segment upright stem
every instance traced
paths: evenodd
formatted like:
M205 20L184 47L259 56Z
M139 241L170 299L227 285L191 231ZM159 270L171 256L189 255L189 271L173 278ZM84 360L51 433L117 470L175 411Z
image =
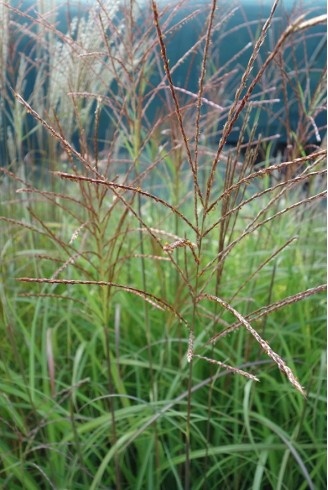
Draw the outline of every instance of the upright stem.
M137 184L141 185L139 177L140 172L139 165L140 154L142 150L142 138L141 129L143 101L143 81L145 74L145 65L141 66L138 76L136 77L134 61L134 28L133 5L133 0L130 0L130 27L131 73L131 102L132 116L131 125L132 147L132 156L134 163L136 179ZM152 353L151 346L151 334L149 314L149 306L147 302L144 302L144 312L145 326L147 345L147 349L149 364L149 371L151 390L151 402L155 402L155 384ZM140 229L139 234L140 241L141 271L142 287L145 292L147 290L146 265L144 255L145 255L144 234ZM155 459L156 467L159 467L159 453L158 444L157 425L155 421L153 425L154 430L155 444ZM142 195L138 193L137 197L138 215L142 219Z
M111 373L111 361L110 344L109 331L108 327L104 324L104 329L106 348L106 356L107 370L109 374L108 377L108 388L110 395L114 395L114 390ZM112 427L111 444L114 445L117 440L116 430L115 411L113 399L109 402L109 406L111 417ZM121 483L121 473L118 455L119 454L115 453L114 458L115 469L116 479L116 489L119 490L122 488Z
M191 433L190 426L191 406L192 384L192 375L193 361L192 358L189 364L188 390L187 403L187 412L186 433L186 437L185 448L186 452L185 467L185 490L190 490L190 449Z
M197 296L199 281L199 259L196 266L196 277L192 300L193 302L193 306L192 319L189 336L189 341L187 357L189 362L188 393L187 402L187 410L186 433L186 449L185 472L185 490L190 490L190 456L191 430L190 426L191 414L191 406L192 384L193 355L193 345L196 322ZM202 243L202 232L204 224L204 218L203 220L201 232L199 229L197 235L198 259L201 255Z
M108 398L108 406L110 413L112 425L111 426L110 442L113 447L117 440L114 400L114 388L112 376L111 354L109 329L110 315L110 286L102 288L101 294L103 318L103 328L105 343L105 351L107 370L107 382L110 398ZM103 259L104 241L104 233L100 222L98 222L98 230L97 243L99 262L99 273L101 281L108 279L104 276L106 269ZM118 455L116 452L114 456L115 474L116 483L115 484L117 490L121 490L122 486L122 479Z

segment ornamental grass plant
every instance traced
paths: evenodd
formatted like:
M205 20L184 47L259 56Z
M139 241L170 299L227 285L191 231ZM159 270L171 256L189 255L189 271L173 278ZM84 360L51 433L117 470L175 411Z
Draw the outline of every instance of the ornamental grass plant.
M323 35L320 28L327 18L319 10L283 12L276 0L265 17L249 22L242 5L229 7L212 2L163 4L97 1L91 8L67 6L65 26L60 25L57 6L2 4L1 85L2 156L1 205L1 350L0 413L2 423L0 480L3 489L127 489L258 489L325 488L325 387L326 355L324 309L326 158L325 129L318 124L326 106L326 69L318 64ZM199 35L177 59L170 57L187 25L199 25ZM224 41L237 35L248 35L248 42L222 63ZM244 23L233 28L230 23L237 11L244 14ZM308 41L314 38L319 49L308 53ZM285 146L279 149L282 134L286 137Z

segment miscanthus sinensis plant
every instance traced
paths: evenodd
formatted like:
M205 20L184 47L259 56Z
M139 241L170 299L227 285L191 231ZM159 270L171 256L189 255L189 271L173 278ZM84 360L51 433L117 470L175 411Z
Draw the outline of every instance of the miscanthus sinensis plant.
M217 345L228 345L233 332L246 331L246 347L251 339L300 394L307 396L301 379L282 357L256 325L278 310L325 290L325 285L318 284L273 301L274 273L264 290L263 303L254 305L242 292L257 281L269 264L277 264L297 241L297 227L290 224L316 214L326 193L324 187L326 149L321 143L316 117L325 105L325 73L320 73L314 92L310 86L311 66L306 59L305 70L298 70L294 49L311 35L312 29L325 22L325 15L293 15L279 33L275 22L278 0L273 3L269 17L260 21L258 34L223 66L216 66L217 48L229 32L228 23L236 9L224 10L213 0L206 10L206 21L196 42L173 64L169 58L170 41L186 24L196 20L200 10L192 9L181 18L183 2L159 8L154 0L150 6L97 1L86 16L70 18L65 34L42 12L24 12L2 5L1 16L20 15L23 33L37 44L38 58L21 57L16 78L2 82L1 88L13 119L7 130L8 160L2 170L6 179L10 178L21 198L22 217L4 216L3 222L33 234L34 261L22 268L27 274L17 278L31 289L21 291L23 298L36 297L38 302L62 300L79 304L82 332L89 321L98 337L91 349L102 349L104 365L90 369L101 373L107 390L105 408L110 415L109 451L91 478L87 468L83 475L84 483L92 481L90 488L100 488L109 460L114 464L107 483L123 489L126 484L124 450L134 444L137 452L142 450L139 435L151 428L155 436L156 463L161 462L162 443L158 412L133 432L122 433L120 410L132 409L120 359L120 345L137 336L128 331L141 323L149 375L148 397L151 403L158 403L158 360L154 355L153 323L160 322L166 344L162 354L168 356L171 331L176 331L178 367L187 372L186 389L181 399L186 400L183 466L179 474L185 488L192 488L191 452L194 381L194 372L200 362L211 365L211 383L219 373L233 373L253 381L261 381L261 371L245 358L245 366L235 366ZM43 164L51 169L51 186L42 187L42 178L26 179L26 153L33 156L34 147L23 150L24 130L26 120L33 121L38 144L44 154ZM262 112L273 118L277 89L283 96L285 112L277 115L288 136L286 153L278 157L269 152L278 135L274 134L258 135L257 123ZM44 387L52 398L67 396L60 388L52 327L43 327L43 348L46 355ZM78 381L77 371L86 346L83 342L74 355L75 385L70 387L72 431L78 439L77 391L88 392L88 379ZM32 406L38 397L35 373L40 359L34 348L30 352L28 390ZM289 112L290 85L301 122L292 133ZM182 65L187 66L186 77L197 77L197 91L175 80ZM32 93L24 96L24 77L34 68L36 75ZM130 302L137 310L131 313L131 325L122 329L120 319ZM261 248L262 253L256 261L247 257L248 246L252 251ZM32 325L30 345L38 343L36 324ZM248 49L248 61L241 71L238 62ZM2 49L0 62L6 67L9 53ZM228 145L232 132L238 133L234 147ZM78 457L82 465L86 455L79 448ZM55 457L54 467L60 472L60 459ZM250 260L246 275L240 266ZM314 134L317 144L307 147ZM270 38L270 50L262 48ZM209 395L208 408L210 414L212 401Z

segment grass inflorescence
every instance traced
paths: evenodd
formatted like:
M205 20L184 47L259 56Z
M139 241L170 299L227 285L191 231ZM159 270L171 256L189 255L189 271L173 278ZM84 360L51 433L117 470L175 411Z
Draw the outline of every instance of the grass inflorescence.
M3 488L177 489L322 488L325 483L325 383L326 359L324 308L325 276L324 216L326 147L317 120L326 107L325 68L317 66L316 53L308 53L307 44L326 19L320 12L289 12L286 23L279 22L279 1L275 1L265 18L248 22L242 6L225 10L215 0L189 10L181 0L173 6L132 2L98 2L86 13L67 11L66 28L58 28L55 8L46 11L43 2L25 9L2 3L0 17L4 24L0 62L1 116L3 123L1 229L1 358L0 414L2 423L0 481ZM168 59L180 32L199 18L200 34L176 60ZM246 31L250 41L222 65L220 48L225 38ZM241 10L245 23L233 28L228 22ZM285 147L279 149L280 136L286 135ZM21 60L12 68L13 51ZM27 90L24 80L33 80L32 90ZM274 106L282 101L277 115ZM247 63L240 64L247 51ZM279 121L281 135L275 132Z

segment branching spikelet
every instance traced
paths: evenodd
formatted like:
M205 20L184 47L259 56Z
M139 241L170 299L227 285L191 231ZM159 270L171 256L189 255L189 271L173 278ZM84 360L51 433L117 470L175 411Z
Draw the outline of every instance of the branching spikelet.
M209 294L203 294L198 297L199 301L206 298L218 303L233 314L240 322L248 330L268 356L275 362L280 370L285 374L292 385L305 397L305 391L296 378L289 367L285 363L279 355L272 350L270 346L259 334L242 315L229 304L220 298Z

